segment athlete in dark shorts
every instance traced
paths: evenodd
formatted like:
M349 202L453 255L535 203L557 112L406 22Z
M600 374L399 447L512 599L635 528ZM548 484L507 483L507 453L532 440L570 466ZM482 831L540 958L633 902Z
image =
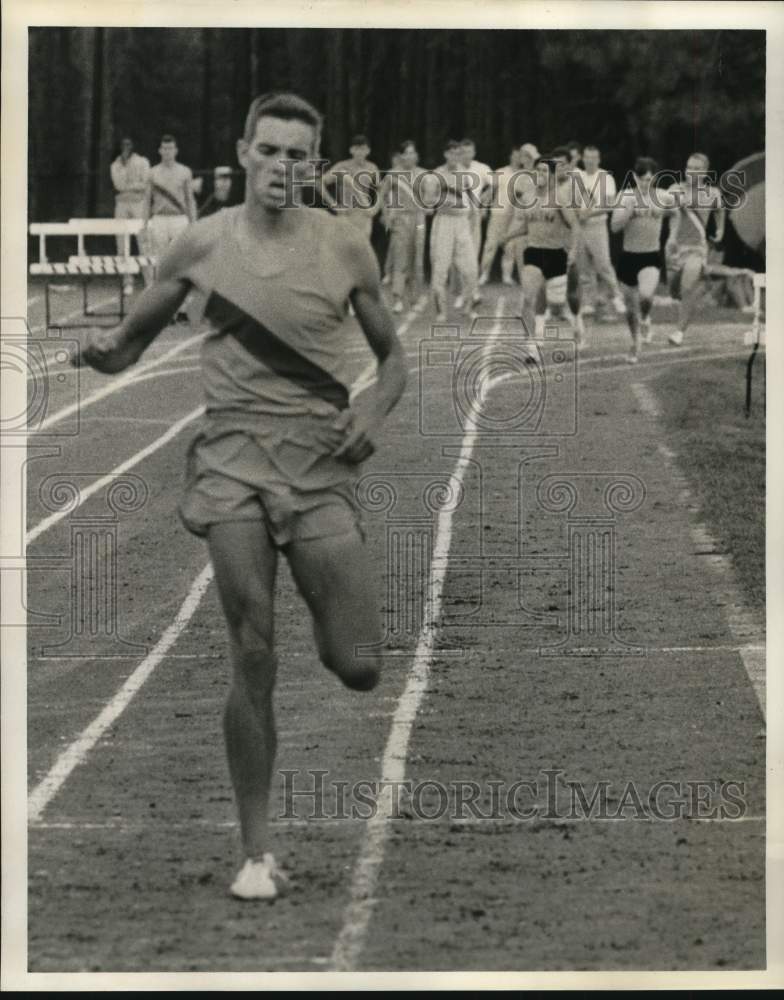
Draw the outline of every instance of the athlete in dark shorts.
M557 174L559 159L540 157L536 160L534 177L524 174L519 175L509 210L512 216L511 225L501 244L524 235L526 239L522 264L522 316L527 331L541 337L544 332L546 311L549 305L556 317L560 316L567 299L567 272L577 253L580 235L576 215L568 203L568 194L564 185L560 184ZM569 317L579 342L582 332L578 311L570 310Z
M626 304L626 313L632 339L632 350L627 359L632 364L639 360L641 339L648 344L652 339L650 318L654 295L659 282L661 264L660 241L662 224L665 214L674 210L677 200L667 192L656 189L653 184L658 168L656 162L648 157L639 157L635 162L633 172L635 188L623 190L611 217L612 232L623 232L623 248L617 272Z
M91 333L80 360L106 373L120 372L137 361L193 286L207 297L206 315L211 327L201 352L207 416L204 428L191 447L188 488L180 510L189 529L206 537L229 633L233 675L224 721L229 768L237 802L245 861L230 891L241 899L273 899L280 889L282 876L268 847L267 817L276 738L272 699L277 663L273 643L274 588L279 550L286 556L296 583L312 614L320 659L349 687L366 691L377 684L381 659L371 651L381 640L373 571L359 525L353 490L359 464L370 455L384 417L401 396L406 380L406 363L391 318L381 299L377 263L367 239L347 220L297 203L311 161L318 157L322 116L294 94L271 94L254 100L237 153L246 174L245 203L191 225L161 262L158 281L140 297L131 315L116 330ZM379 363L376 387L359 412L349 406L345 353L348 300Z

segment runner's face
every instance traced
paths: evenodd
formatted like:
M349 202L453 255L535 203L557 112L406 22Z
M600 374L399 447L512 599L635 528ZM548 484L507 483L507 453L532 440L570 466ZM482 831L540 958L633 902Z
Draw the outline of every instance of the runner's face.
M126 139L121 142L121 153L124 158L129 158L133 150L133 145L132 140Z
M159 153L163 162L169 164L174 162L176 158L178 150L176 143L166 142L160 145L159 149Z
M549 168L547 162L541 162L535 167L536 175L536 183L541 188L546 187L549 182L550 174Z
M353 159L358 162L364 162L370 154L370 147L364 143L363 145L353 146L350 147L350 153Z
M465 167L470 166L475 157L476 151L474 144L464 144L461 149L460 161Z
M237 147L239 161L246 171L246 192L249 199L256 201L267 209L282 209L287 202L291 204L291 198L287 196L287 190L292 191L292 182L305 180L309 172L308 161L315 153L315 130L310 124L296 119L286 120L262 115L257 122L253 141L249 144L243 139L239 140Z

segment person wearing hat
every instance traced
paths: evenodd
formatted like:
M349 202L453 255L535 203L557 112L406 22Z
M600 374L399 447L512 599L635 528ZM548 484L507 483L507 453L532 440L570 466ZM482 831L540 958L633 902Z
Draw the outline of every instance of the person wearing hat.
M369 240L372 232L373 219L379 210L381 202L377 194L380 177L378 167L368 159L370 151L370 145L366 135L358 134L352 138L349 150L350 158L337 162L324 174L323 180L324 186L335 189L335 208L341 214L345 213L345 217Z
M199 210L198 216L201 218L213 214L229 205L232 187L232 169L227 166L219 166L214 169L214 184L213 191L205 201Z

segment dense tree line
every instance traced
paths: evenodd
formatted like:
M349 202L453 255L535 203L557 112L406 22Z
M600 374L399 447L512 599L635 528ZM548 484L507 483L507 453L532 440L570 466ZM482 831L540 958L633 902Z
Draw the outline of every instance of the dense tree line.
M637 153L650 153L667 167L680 168L691 149L706 150L718 170L726 169L743 156L764 148L765 35L763 31L583 31L291 29L108 29L32 28L29 39L29 218L33 220L111 214L113 200L108 168L122 136L131 134L139 151L155 160L160 134L172 131L178 138L181 160L196 170L236 163L234 148L251 97L268 89L291 88L314 102L327 116L322 154L332 159L345 155L350 134L361 130L371 137L375 162L387 166L391 147L406 137L417 140L424 165L437 164L445 137L473 136L481 159L496 166L505 163L510 145L533 140L543 149L572 138L601 146L605 165L623 177Z

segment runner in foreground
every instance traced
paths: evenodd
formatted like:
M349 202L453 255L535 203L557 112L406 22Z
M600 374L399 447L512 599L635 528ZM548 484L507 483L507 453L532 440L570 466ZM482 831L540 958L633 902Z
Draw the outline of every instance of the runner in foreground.
M665 214L674 210L677 205L676 197L671 193L654 189L653 182L658 169L656 162L648 157L638 157L633 168L635 188L623 191L610 219L612 232L623 232L623 248L617 272L626 303L626 313L632 339L632 349L627 361L634 364L639 360L640 342L651 343L651 315L654 296L660 279L661 256L660 241L662 224Z
M381 300L377 264L367 239L347 220L293 203L284 160L296 160L295 180L318 155L322 116L295 94L271 94L257 98L251 106L237 155L246 172L245 203L195 223L177 241L161 262L158 281L140 297L131 315L115 330L93 332L82 351L81 361L103 372L116 374L137 361L194 285L208 298L205 313L211 327L201 354L206 399L206 425L190 447L187 490L180 509L187 528L207 540L229 633L233 679L223 722L229 766L237 803L245 861L230 891L242 899L274 899L284 878L269 850L267 820L276 741L272 699L277 663L273 645L273 601L278 552L283 552L312 615L320 659L347 687L367 691L377 684L381 659L369 649L381 641L372 567L364 543L353 491L360 463L371 455L382 420L403 394L406 376L404 357L390 317ZM349 407L344 326L348 299L379 363L377 384L356 413Z

